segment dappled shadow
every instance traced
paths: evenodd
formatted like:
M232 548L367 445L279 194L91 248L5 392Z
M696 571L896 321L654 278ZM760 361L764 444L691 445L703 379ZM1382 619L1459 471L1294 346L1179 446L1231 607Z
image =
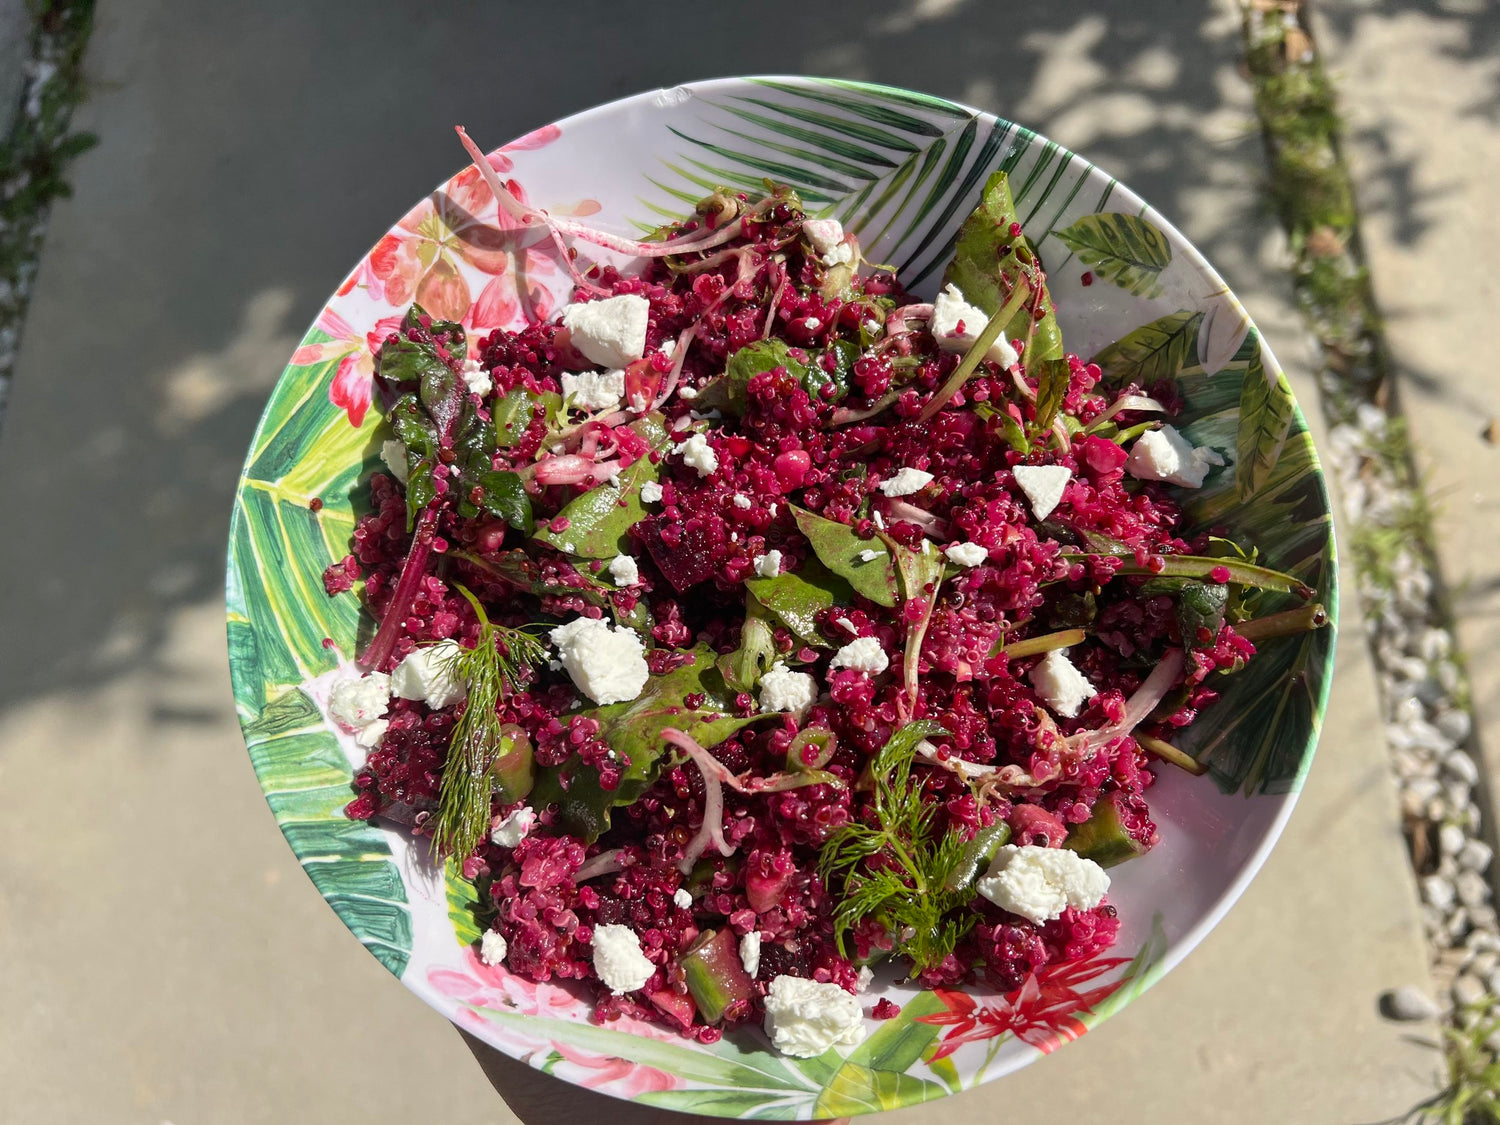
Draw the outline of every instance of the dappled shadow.
M756 13L691 3L653 4L649 21L631 7L558 9L543 23L506 6L475 9L462 18L415 17L405 5L258 5L184 13L146 4L102 11L89 62L97 96L79 117L103 142L75 168L76 198L57 207L0 452L10 533L0 546L0 626L7 637L0 707L58 689L86 689L144 662L156 663L171 612L218 597L233 486L260 408L303 328L366 247L437 181L462 165L450 126L461 121L491 145L583 107L643 89L745 70L817 73L901 84L973 103L1047 133L1128 182L1187 231L1237 286L1245 284L1268 225L1253 192L1224 190L1260 173L1258 142L1232 79L1238 45L1233 18L1164 0L1133 4L1107 16L1085 3L1034 5L1019 22L1006 7L967 0L924 0L887 16L848 0L817 7L764 5Z

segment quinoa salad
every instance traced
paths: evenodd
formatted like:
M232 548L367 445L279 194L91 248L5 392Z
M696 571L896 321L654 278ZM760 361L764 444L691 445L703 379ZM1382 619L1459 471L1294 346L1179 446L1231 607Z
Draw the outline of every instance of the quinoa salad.
M593 996L596 1021L634 1016L706 1043L750 1023L789 1056L851 1046L899 1007L866 991L882 966L923 986L1013 991L1042 969L1088 958L1113 944L1119 927L1108 868L1147 854L1159 839L1148 799L1159 769L1204 770L1172 741L1184 726L1211 721L1219 684L1279 638L1327 621L1299 580L1257 564L1254 546L1190 528L1182 503L1224 459L1173 428L1182 404L1173 382L1115 385L1064 346L1042 264L1016 217L1004 172L992 176L961 229L936 299L919 301L836 220L808 216L794 192L768 181L763 196L719 188L685 217L638 243L520 203L461 129L459 135L511 222L543 230L574 279L573 300L555 316L475 340L414 304L375 357L381 409L389 428L348 555L323 575L329 596L358 598L377 623L357 665L331 686L326 714L367 752L346 815L402 825L478 891L479 960L533 981L570 980Z

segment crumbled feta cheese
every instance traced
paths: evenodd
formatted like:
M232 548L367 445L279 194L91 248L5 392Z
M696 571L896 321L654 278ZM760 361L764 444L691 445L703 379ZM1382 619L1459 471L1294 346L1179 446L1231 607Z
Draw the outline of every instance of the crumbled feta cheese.
M719 463L717 455L708 442L707 438L702 433L695 433L674 450L683 457L684 464L695 469L700 477L707 477L718 469Z
M562 543L562 547L563 551L569 554L573 554L576 553L576 544L570 541Z
M603 619L580 617L550 631L549 637L558 650L563 666L578 689L599 705L632 700L638 697L650 674L640 638L631 628L616 625L613 629Z
M827 267L835 267L851 263L854 258L854 248L847 243L842 242L821 255L820 261Z
M622 587L628 587L638 584L640 580L638 565L636 559L628 555L619 555L612 560L608 567L609 572L616 585Z
M617 996L643 987L655 971L655 965L645 956L638 935L627 926L616 924L596 925L593 930L593 966L600 980Z
M857 999L834 982L824 983L780 974L771 983L765 1002L765 1031L778 1051L793 1057L815 1057L835 1046L855 1047L864 1039L865 1031L861 1010Z
M772 549L763 554L754 556L753 565L757 574L762 577L772 578L777 577L780 573L783 557L782 552L778 549Z
M988 549L974 542L953 543L944 549L945 558L957 565L967 567L972 567L980 565L987 559Z
M1036 466L1018 465L1012 470L1015 480L1027 497L1036 520L1045 520L1055 509L1072 477L1072 471L1065 466L1051 465Z
M340 726L353 734L386 714L390 695L390 676L375 671L365 676L342 679L334 684L329 695L328 714Z
M759 680L759 708L761 712L789 712L800 715L813 705L820 693L813 675L789 670L783 662L778 661Z
M450 662L460 653L460 646L452 640L444 640L435 645L417 649L407 655L390 675L391 693L400 698L425 701L430 708L439 709L451 706L466 697L467 685L456 681L450 674Z
M978 338L990 318L988 314L968 303L956 285L950 283L935 299L929 329L940 349L951 352L965 352ZM1008 369L1020 356L1007 340L1005 333L1001 333L985 357Z
M489 395L493 388L493 381L489 372L476 360L472 358L465 358L460 373L469 392L482 397Z
M1066 848L1006 845L1000 848L986 873L976 881L977 892L1002 908L1038 924L1055 919L1069 906L1079 910L1088 910L1098 906L1109 888L1110 878L1098 864Z
M379 718L363 726L355 735L356 744L365 749L372 749L380 745L389 727L389 721L384 718Z
M856 980L856 991L861 994L865 993L873 981L874 975L871 969L867 966L861 966L858 972Z
M933 474L906 466L890 478L879 485L879 489L885 496L894 498L908 495L918 492L933 480Z
M495 931L489 930L484 933L481 940L480 959L486 965L494 966L502 963L508 952L508 943L502 935Z
M678 390L678 397L685 401L695 401L700 392L697 388L690 386L681 386Z
M840 222L834 219L809 219L802 222L802 232L816 253L820 255L825 255L844 241L845 233Z
M663 494L662 486L657 482L648 480L641 485L640 492L640 498L643 503L655 503L661 501Z
M692 908L693 900L691 893L684 888L678 887L673 894L673 899L674 905L683 910L688 910Z
M739 956L743 967L746 973L753 978L758 974L761 952L762 938L760 932L752 931L742 936L739 943Z
M886 528L886 523L881 513L877 510L872 512L872 520L877 528L883 530Z
M405 448L401 441L394 439L388 439L382 443L380 455L382 461L386 466L392 477L402 484L406 483L408 476L408 467Z
M857 553L856 557L858 561L865 563L871 562L880 557L881 552L873 549L863 549Z
M878 639L874 637L861 637L841 647L830 661L830 670L843 667L875 674L885 671L889 665L889 660Z
M590 302L569 305L562 310L561 321L570 334L573 346L592 362L606 368L623 368L644 355L649 314L649 301L638 294L626 294Z
M1096 694L1096 689L1068 658L1065 649L1049 651L1029 673L1030 682L1046 704L1061 717L1075 718L1084 702Z
M492 843L499 846L514 848L528 835L537 818L536 812L528 806L521 806L499 820L491 829L490 838Z
M1148 431L1137 439L1124 466L1125 470L1138 479L1161 481L1191 488L1201 487L1211 467L1224 465L1223 457L1210 447L1193 447L1171 425L1164 425L1160 429Z
M561 385L564 401L568 406L590 412L613 410L620 406L625 390L625 373L623 369L613 369L604 371L566 372L561 375Z
M743 494L735 493L732 499L733 506L741 510L749 510L753 505L753 501L748 497Z

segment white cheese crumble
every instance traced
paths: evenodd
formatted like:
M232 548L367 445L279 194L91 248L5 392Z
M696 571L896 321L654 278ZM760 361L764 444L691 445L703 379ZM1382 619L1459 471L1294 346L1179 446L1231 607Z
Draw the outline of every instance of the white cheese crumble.
M460 373L469 392L482 397L489 395L493 388L493 381L489 372L476 360L472 358L465 358Z
M780 974L771 983L765 1002L765 1030L777 1050L792 1057L816 1057L834 1046L855 1047L865 1038L865 1030L860 1006L856 998L833 982L824 983Z
M608 567L609 572L616 585L622 587L628 587L640 583L640 578L637 560L633 557L628 555L619 555L612 560Z
M468 685L456 681L450 674L450 661L460 653L460 646L452 640L444 640L433 646L416 649L404 658L390 675L391 693L397 697L412 700L423 700L431 709L441 709L452 705L465 698Z
M685 910L691 909L693 904L692 894L683 888L679 887L673 892L673 903L679 908Z
M528 806L523 806L502 817L493 825L490 835L491 842L496 845L514 849L529 833L537 818L536 812Z
M401 440L389 439L382 443L380 457L394 479L401 483L406 483L408 476L408 467L405 448Z
M1123 468L1138 479L1161 481L1191 488L1201 487L1211 467L1224 465L1223 457L1210 447L1192 447L1173 426L1165 425L1158 430L1146 431L1134 444Z
M885 520L880 512L877 510L872 512L872 519L875 525L879 529L884 530L886 526Z
M649 301L638 294L626 294L595 301L570 305L562 310L561 322L569 331L573 346L592 362L608 369L623 368L644 355L649 314Z
M941 350L952 352L965 352L978 338L990 318L985 312L969 303L956 285L949 283L935 300L929 329ZM1002 332L985 357L1004 368L1009 368L1020 357Z
M809 219L802 222L802 232L816 253L824 256L844 241L845 233L840 222L835 219Z
M648 480L641 485L639 496L643 503L655 503L660 501L663 496L663 488L658 482Z
M772 578L777 577L780 573L783 557L782 552L778 549L772 549L761 555L753 557L753 565L757 574L762 577Z
M891 477L879 485L879 489L885 496L894 498L916 493L933 480L933 474L910 467L905 467Z
M749 510L753 505L753 501L748 497L743 494L737 493L732 498L732 502L735 508L742 510Z
M388 720L379 718L363 726L355 735L356 744L365 749L371 749L380 745L389 726Z
M948 545L944 550L945 557L958 566L973 567L979 565L986 561L988 554L988 549L974 542L965 542Z
M494 966L502 963L508 952L508 943L502 935L495 931L489 930L484 933L481 940L480 959L486 965Z
M675 452L681 455L685 464L695 469L700 477L707 477L718 469L719 463L717 455L708 442L707 437L697 432L676 448Z
M1061 717L1075 718L1084 702L1096 694L1096 689L1068 658L1066 648L1048 652L1029 674L1031 684L1049 707Z
M603 371L587 371L579 373L563 373L560 380L564 401L568 406L589 412L613 410L619 407L625 392L625 373L622 368Z
M753 978L758 974L761 953L762 937L758 931L751 931L741 937L738 950L742 966L747 974Z
M1065 466L1049 465L1040 466L1018 465L1013 470L1014 479L1027 497L1035 517L1038 521L1045 520L1060 502L1067 485L1072 478L1072 471Z
M1038 924L1058 918L1066 907L1087 911L1098 906L1109 889L1110 878L1098 864L1068 849L1006 845L1000 849L987 871L975 884L980 894L1002 908Z
M334 684L329 695L328 714L339 726L352 733L357 733L386 714L390 695L390 676L375 671L365 676L343 679Z
M600 705L632 700L638 697L650 675L640 638L633 630L622 626L611 627L601 619L580 617L550 631L549 637L557 649L564 668L579 690Z
M841 647L830 661L830 670L843 667L872 674L877 674L886 670L889 665L889 659L876 637L861 637Z
M858 972L856 980L856 991L861 994L865 993L868 989L874 978L874 972L867 966L861 966Z
M695 401L699 394L699 390L691 386L681 386L678 390L678 397L685 401Z
M789 712L799 715L805 712L817 699L819 691L813 675L789 670L783 662L778 661L759 680L759 709L763 712Z
M820 261L827 267L835 267L851 263L854 258L854 248L847 243L842 242L821 255Z
M881 552L873 549L864 549L857 553L856 557L858 561L865 563L871 562L880 557Z
M655 970L654 964L645 956L638 935L626 925L606 924L593 927L593 966L601 981L616 995L637 990L645 985Z

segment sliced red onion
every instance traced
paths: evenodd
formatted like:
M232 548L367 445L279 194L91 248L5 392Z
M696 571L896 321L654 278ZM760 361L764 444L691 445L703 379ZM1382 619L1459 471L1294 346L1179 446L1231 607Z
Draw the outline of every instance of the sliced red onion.
M620 859L622 849L617 848L603 851L586 861L573 876L574 883L581 883L600 876L618 873L624 869Z
M700 769L705 783L705 799L702 824L696 835L690 840L678 865L680 871L687 875L711 843L723 857L733 854L735 850L723 837L723 816L724 808L722 782L735 780L726 767L693 739L682 731L670 728L661 731L663 740L684 751Z
M1165 698L1183 669L1185 655L1182 649L1170 649L1156 667L1126 703L1124 714L1119 722L1098 730L1080 732L1070 737L1069 745L1079 750L1105 745L1115 739L1129 735Z

